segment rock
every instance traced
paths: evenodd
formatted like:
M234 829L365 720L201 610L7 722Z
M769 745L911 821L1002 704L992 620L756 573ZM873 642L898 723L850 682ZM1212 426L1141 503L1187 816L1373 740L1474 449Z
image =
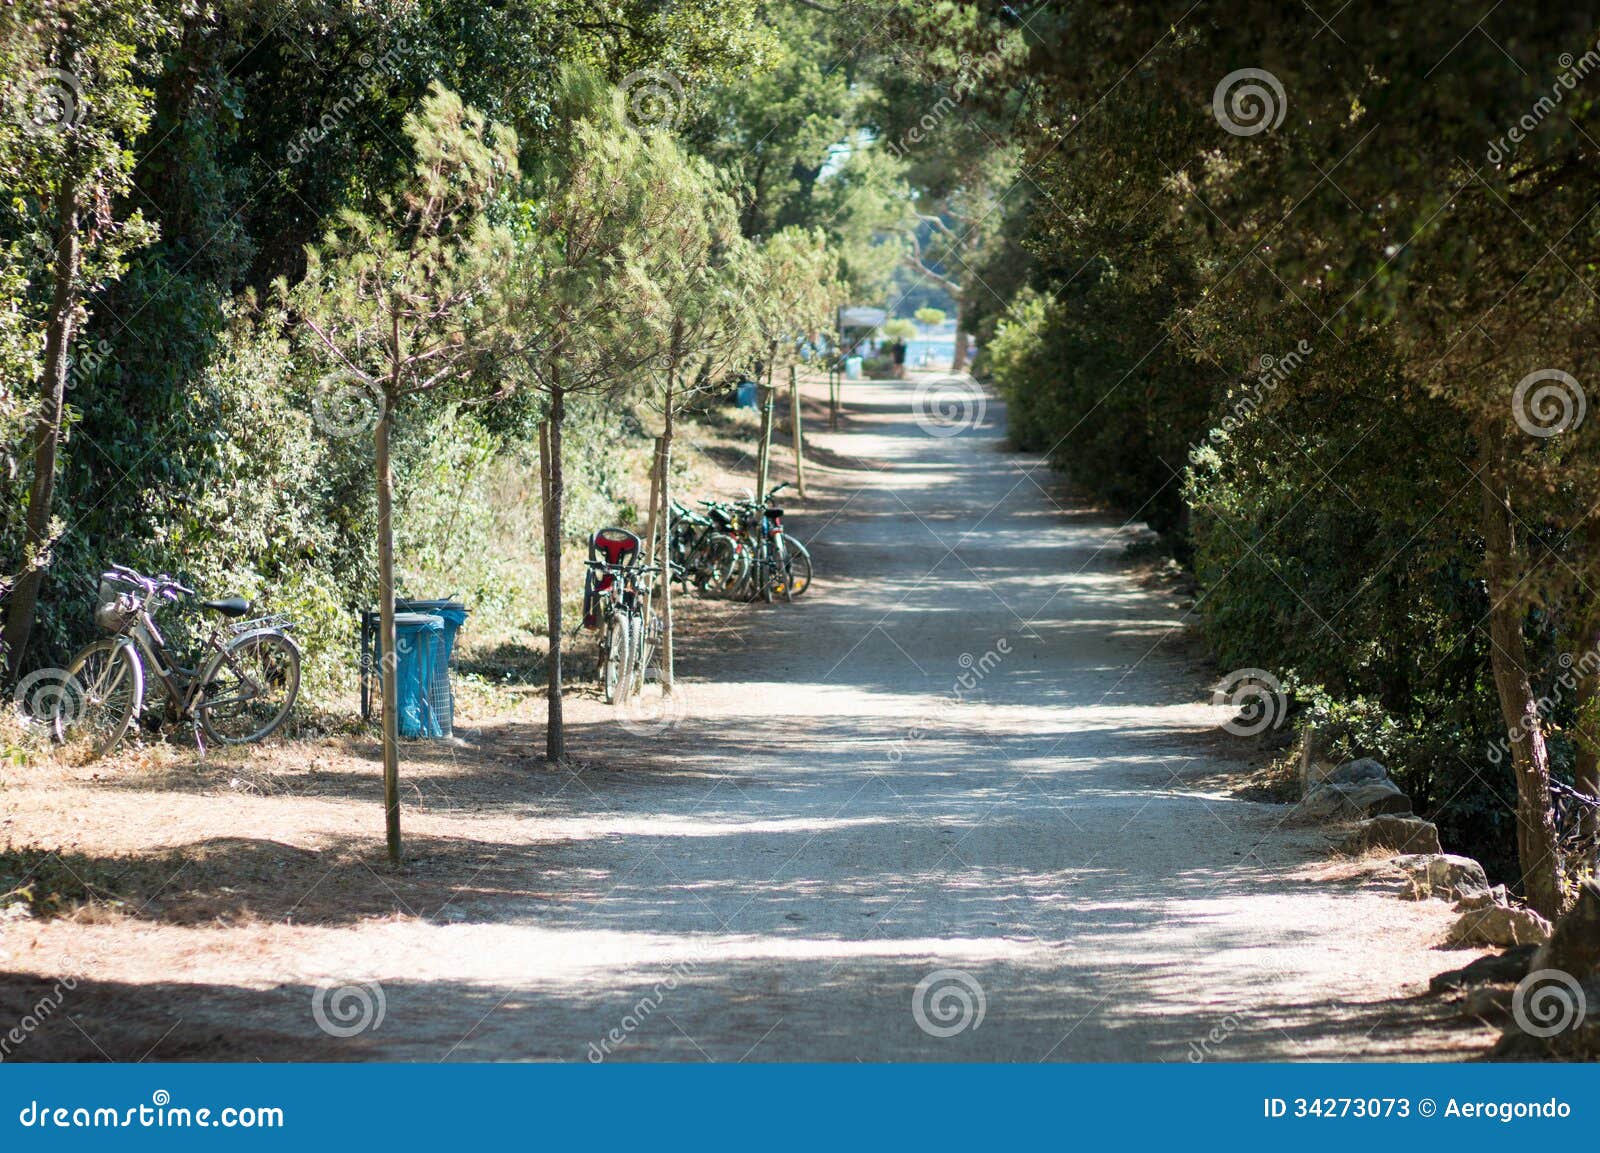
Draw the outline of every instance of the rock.
M1462 914L1449 930L1447 944L1457 947L1465 947L1482 945L1495 946L1538 945L1548 939L1551 931L1549 923L1536 913L1525 908L1514 906L1489 905L1483 908L1470 910Z
M1347 785L1358 784L1375 781L1389 781L1389 775L1385 766L1373 758L1360 758L1341 763L1331 770L1326 779L1331 783Z
M1530 944L1512 947L1501 953L1481 957L1462 968L1439 974L1430 981L1429 990L1432 994L1487 984L1514 984L1522 980L1533 967L1532 961L1539 946Z
M1420 900L1433 897L1454 901L1474 899L1489 895L1491 891L1482 866L1471 858L1449 854L1419 854L1394 858L1393 863L1407 873L1412 885L1410 899Z
M1511 905L1511 897L1505 885L1496 885L1484 892L1464 895L1457 901L1455 908L1460 912L1488 907L1494 905L1507 906Z
M1600 976L1600 880L1590 878L1581 884L1576 904L1557 923L1547 943L1541 950L1532 967L1536 969L1555 969L1569 974L1581 981Z
M1326 785L1320 785L1314 787L1301 798L1294 807L1295 815L1313 819L1332 819L1344 809L1344 795L1341 787Z
M1327 783L1316 787L1297 804L1298 815L1325 820L1357 820L1382 814L1405 814L1411 811L1410 799L1390 781L1383 779L1350 784Z
M1344 789L1347 804L1359 818L1373 817L1388 814L1395 815L1412 813L1411 799L1391 781L1386 778L1362 783L1329 786Z
M1438 854L1442 852L1437 827L1431 823L1413 816L1381 815L1360 822L1343 844L1343 850L1356 855L1374 849L1389 849L1399 853L1417 853Z

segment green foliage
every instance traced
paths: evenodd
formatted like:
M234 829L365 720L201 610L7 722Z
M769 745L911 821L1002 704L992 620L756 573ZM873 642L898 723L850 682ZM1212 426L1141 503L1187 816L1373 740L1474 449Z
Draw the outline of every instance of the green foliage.
M664 352L677 298L687 292L687 282L698 273L711 239L704 204L716 192L709 166L689 159L666 132L637 132L628 122L621 95L584 69L571 68L566 75L559 100L571 131L530 177L513 212L515 247L508 287L508 331L514 334L506 366L523 373L530 384L550 393L613 389Z
M946 312L942 309L930 307L920 307L915 310L914 315L917 323L925 327L936 328L942 326L946 319Z
M751 0L611 4L592 22L535 0L378 5L272 4L155 5L132 0L29 1L0 7L0 505L0 578L18 571L46 314L57 185L69 173L97 186L81 323L72 342L55 529L30 663L56 663L94 634L88 612L95 575L112 560L181 574L208 594L240 593L297 619L308 703L337 705L351 689L356 615L378 596L371 438L330 434L327 417L391 410L400 594L462 596L475 607L471 635L518 641L545 625L533 440L548 411L548 372L596 386L568 397L564 539L580 540L596 523L636 519L649 440L633 413L661 407L670 363L676 401L825 334L841 297L882 298L903 258L906 211L917 194L867 123L877 77L843 60L873 22ZM30 134L14 112L35 98L39 66L75 68L88 111L74 135ZM206 618L174 607L164 619L181 642L198 636ZM397 348L384 322L403 319Z
M820 176L812 199L822 212L817 225L825 230L838 261L837 275L854 301L880 301L893 299L893 280L906 259L912 194L904 179L903 165L884 150L859 139L853 142L843 161L826 169Z
M493 333L481 330L498 305L495 296L513 245L510 230L491 222L487 211L518 177L514 134L464 105L456 95L436 86L405 126L416 157L411 179L397 203L384 202L375 216L346 210L321 247L308 251L306 276L292 294L293 307L316 338L315 344L331 372L370 393L370 402L381 408L457 381L470 358L485 351Z
M1567 66L1594 44L1594 17L1537 13L1489 17L1467 42L1425 8L1341 21L1330 44L1315 13L1239 0L1222 20L1178 22L1146 5L1024 4L1029 101L1019 120L1029 188L976 268L986 287L974 326L987 341L984 366L1007 397L1013 439L1046 453L1088 491L1166 531L1203 586L1196 612L1221 662L1281 673L1310 714L1342 727L1348 751L1382 756L1454 843L1514 879L1513 808L1524 812L1522 862L1538 887L1551 806L1542 777L1594 779L1599 717L1593 681L1550 694L1567 662L1594 648L1600 549L1592 518L1600 433L1592 419L1537 436L1513 390L1535 369L1578 370L1597 307L1588 283L1599 226L1591 213L1595 154L1582 128L1594 99ZM1241 107L1225 89L1248 67L1258 86ZM1511 63L1499 47L1508 42L1536 67ZM1251 99L1261 125L1239 129Z
M747 293L761 336L773 352L785 348L793 351L812 337L830 329L835 309L843 298L843 285L833 277L836 262L823 231L788 228L766 239L760 246L760 258Z
M699 113L684 124L689 143L714 163L739 174L743 188L742 231L750 238L770 235L786 227L820 225L827 215L815 198L819 181L836 154L843 155L854 132L859 94L852 87L848 70L835 67L828 19L794 5L767 6L764 22L772 38L755 69L741 72L705 92Z
M1194 367L1175 354L1163 337L1162 321L1171 298L1165 293L1142 292L1107 266L1091 266L1080 278L1052 300L1030 289L1020 294L1008 318L1000 322L988 353L987 370L1008 400L1013 441L1026 450L1046 453L1083 490L1112 505L1137 514L1160 531L1176 530L1185 522L1181 477L1191 448L1204 437L1211 393Z

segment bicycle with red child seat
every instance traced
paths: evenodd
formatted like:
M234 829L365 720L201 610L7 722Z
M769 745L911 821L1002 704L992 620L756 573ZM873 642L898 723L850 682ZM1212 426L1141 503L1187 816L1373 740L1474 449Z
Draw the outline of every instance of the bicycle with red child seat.
M663 571L660 565L645 565L638 562L641 543L637 535L621 528L600 529L591 538L585 588L584 625L601 633L599 660L604 701L621 706L641 691L660 640L661 622L651 611L655 577Z

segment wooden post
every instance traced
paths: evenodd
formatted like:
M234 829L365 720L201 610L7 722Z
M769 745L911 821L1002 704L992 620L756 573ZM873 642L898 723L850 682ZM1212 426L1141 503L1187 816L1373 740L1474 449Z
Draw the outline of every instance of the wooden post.
M802 422L800 396L798 386L797 367L791 363L789 371L792 435L797 479L797 493L802 499L806 495L804 474Z
M650 478L650 494L645 538L646 550L645 563L653 563L656 556L656 531L660 507L660 495L662 480L662 460L664 449L664 437L656 437L654 441L654 450Z
M829 420L830 431L837 431L838 427L840 391L841 386L840 382L841 368L836 360L830 367L828 374L830 411Z
M758 453L757 470L757 490L755 497L758 501L764 499L768 485L775 390L770 383L763 386L763 415Z
M672 427L672 400L669 392L666 413L666 433L662 439L660 470L661 549L662 581L662 636L660 641L659 674L662 690L665 694L673 691L674 664L671 554L672 514L670 475Z
M390 392L374 432L379 538L380 673L383 783L387 848L390 862L398 866L403 858L399 794L398 661L395 617L393 529L392 517L393 481L390 453L390 436L393 419L394 392Z
M548 630L546 760L559 764L565 756L562 665L561 536L562 509L564 502L564 481L562 465L562 436L565 402L563 389L556 383L550 391L550 410L543 427L541 457L546 493L544 535L547 626Z

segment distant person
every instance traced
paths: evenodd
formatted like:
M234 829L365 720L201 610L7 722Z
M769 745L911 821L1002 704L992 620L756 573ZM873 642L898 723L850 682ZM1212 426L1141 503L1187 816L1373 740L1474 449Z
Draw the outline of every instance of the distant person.
M904 379L906 371L907 345L903 339L896 339L891 346L890 351L894 368L893 374L896 379Z

